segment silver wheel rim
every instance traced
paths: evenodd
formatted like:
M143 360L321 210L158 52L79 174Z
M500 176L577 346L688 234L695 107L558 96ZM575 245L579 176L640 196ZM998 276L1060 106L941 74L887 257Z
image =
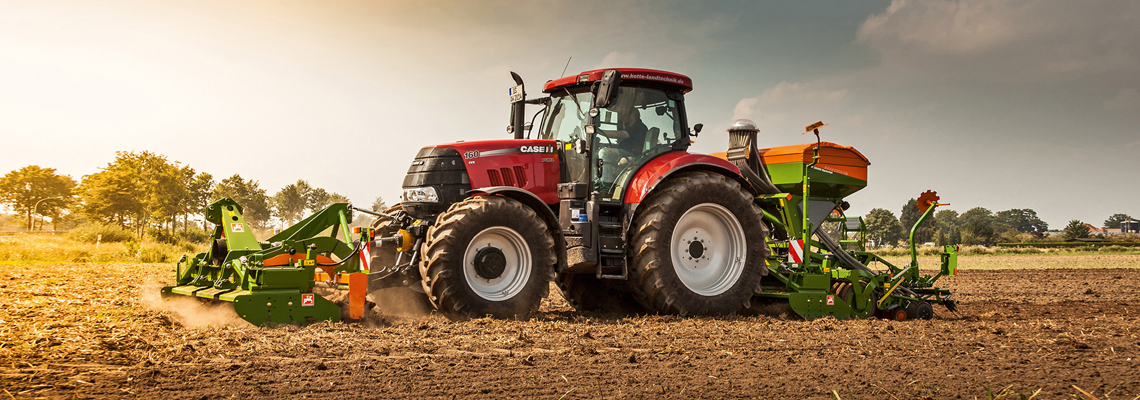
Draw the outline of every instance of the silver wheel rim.
M670 243L670 252L674 270L681 281L690 291L703 296L715 296L726 292L736 284L743 272L746 256L745 234L742 227L733 214L723 206L713 203L704 203L695 206L684 213L677 222Z
M467 284L479 297L493 301L502 301L511 299L522 291L528 281L532 266L532 259L530 250L525 240L519 233L512 229L500 226L485 229L477 234L468 245L464 255L464 273ZM499 249L503 254L506 261L505 267L501 275L493 279L486 279L477 273L475 267L475 257L478 252L489 246Z

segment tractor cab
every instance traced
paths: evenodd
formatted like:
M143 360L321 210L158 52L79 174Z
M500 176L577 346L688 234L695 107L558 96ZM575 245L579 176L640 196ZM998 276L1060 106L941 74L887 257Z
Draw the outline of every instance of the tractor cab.
M596 192L598 199L620 202L625 189L636 172L650 160L663 153L687 149L690 143L683 99L684 94L692 89L691 80L686 76L663 71L640 69L609 69L583 72L577 75L550 81L544 86L544 92L550 95L550 102L537 138L557 141L562 163L562 182L577 185L572 191L583 194Z

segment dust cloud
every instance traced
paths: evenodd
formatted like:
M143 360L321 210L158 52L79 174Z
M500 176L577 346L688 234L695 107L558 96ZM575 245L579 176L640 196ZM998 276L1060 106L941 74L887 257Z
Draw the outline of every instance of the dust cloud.
M152 310L166 313L172 316L175 321L186 328L197 328L231 326L252 326L250 323L240 318L229 304L219 304L215 305L206 303L197 299L183 296L174 296L164 299L160 294L162 285L156 282L147 282L140 288L139 303Z

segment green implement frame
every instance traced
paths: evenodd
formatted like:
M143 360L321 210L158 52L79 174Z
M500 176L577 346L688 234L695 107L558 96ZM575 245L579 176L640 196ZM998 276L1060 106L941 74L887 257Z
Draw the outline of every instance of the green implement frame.
M866 229L861 217L845 217L843 198L865 186L866 182L854 179L839 181L833 175L814 167L820 160L818 143L809 162L802 163L797 171L790 167L796 163L779 164L784 168L769 168L772 181L782 190L795 190L795 192L760 195L754 199L763 211L763 220L775 228L773 235L777 239L768 243L772 254L766 261L769 266L769 274L762 281L761 298L786 300L796 313L807 319L831 316L839 319L864 318L875 316L891 318L928 318L933 312L926 314L914 310L930 309L930 304L943 304L953 312L957 307L948 290L934 287L940 277L957 274L957 246L944 246L940 271L933 275L923 275L919 268L914 240L915 231L940 206L934 193L930 191L933 201L928 201L922 215L911 229L909 240L911 257L909 264L897 266L867 251L865 243ZM829 237L827 232L818 229L821 224L828 221L839 223L839 241ZM826 189L815 195L812 190L812 178L821 178ZM887 268L880 271L867 267L875 262Z
M239 317L256 325L269 324L304 324L322 321L340 321L342 313L341 307L313 292L318 271L332 277L366 271L357 254L361 245L371 242L371 230L361 228L359 241L351 242L352 235L348 225L352 220L350 205L343 203L334 204L264 241L258 241L242 216L243 208L230 198L224 198L209 205L205 210L206 219L215 225L211 250L190 257L182 256L175 265L176 285L162 288L163 297L179 295L232 303ZM363 274L353 274L353 278L360 276L363 283ZM332 279L334 285L342 280Z

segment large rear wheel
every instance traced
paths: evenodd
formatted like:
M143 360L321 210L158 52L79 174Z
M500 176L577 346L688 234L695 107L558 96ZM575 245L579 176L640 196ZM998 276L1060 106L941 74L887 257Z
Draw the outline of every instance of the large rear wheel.
M455 204L437 218L437 222L428 232L423 255L424 261L420 265L424 289L435 307L442 313L452 319L476 318L489 315L498 318L519 318L537 310L542 298L548 294L549 284L553 279L557 260L554 251L554 241L545 224L532 209L515 200L496 196L477 196Z
M722 315L735 313L749 307L751 297L760 290L760 278L768 272L765 260L768 254L766 242L767 229L759 219L761 213L750 195L737 182L718 174L706 172L691 172L678 175L661 184L640 208L634 220L630 276L632 289L643 304L659 312L686 315Z

